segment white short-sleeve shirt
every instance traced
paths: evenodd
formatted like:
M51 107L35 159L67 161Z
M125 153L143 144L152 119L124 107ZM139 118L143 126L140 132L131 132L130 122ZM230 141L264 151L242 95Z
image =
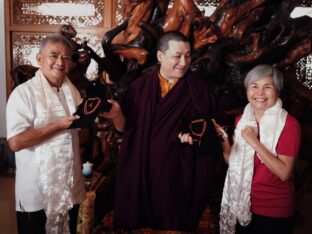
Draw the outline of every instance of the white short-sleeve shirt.
M43 209L43 195L39 179L39 173L35 151L36 146L15 152L16 164L16 182L15 186L16 206L16 211L22 211L31 212ZM15 88L9 98L6 111L7 127L7 138L9 139L14 136L27 130L34 128L34 122L38 115L36 105L36 101L34 97L35 86L31 79ZM77 130L67 130L72 132L74 156L74 184L72 192L74 205L75 204L82 202L84 195L84 185L79 154L79 139ZM69 112L64 94L60 88L59 94L60 100L66 111Z

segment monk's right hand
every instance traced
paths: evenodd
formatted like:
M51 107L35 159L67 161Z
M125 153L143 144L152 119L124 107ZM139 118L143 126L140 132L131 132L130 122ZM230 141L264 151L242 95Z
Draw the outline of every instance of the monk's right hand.
M112 103L112 106L110 110L108 111L110 112L103 112L99 114L102 117L109 119L114 119L121 115L122 114L120 105L119 104L117 101L110 99L108 100L107 100L111 105Z

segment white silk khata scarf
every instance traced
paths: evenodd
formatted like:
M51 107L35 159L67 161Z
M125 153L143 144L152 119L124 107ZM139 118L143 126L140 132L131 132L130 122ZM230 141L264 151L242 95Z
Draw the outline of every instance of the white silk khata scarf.
M35 147L35 151L38 163L40 177L38 179L42 189L45 211L47 217L46 230L46 234L53 234L60 233L65 234L70 233L68 224L69 218L68 212L73 206L71 190L73 186L73 156L72 133L73 130L64 130L48 140L47 140ZM57 120L59 118L68 115L57 94L50 85L40 70L34 76L36 86L34 97L36 100L36 111L35 128L39 128ZM77 91L67 77L61 86L64 93L70 114L74 113L78 104L77 95Z
M223 192L220 215L220 234L231 234L235 233L235 228L237 219L241 225L245 226L249 224L251 220L250 202L251 184L253 175L255 150L245 141L241 135L241 130L248 126L252 126L257 128L257 123L254 114L254 110L249 103L245 108L242 116L238 123L234 133L234 143L231 149L229 161L229 166L226 177ZM260 142L264 145L275 155L277 155L275 150L280 136L285 124L287 113L282 107L282 103L280 99L278 99L275 105L267 109L264 114L259 123L260 133Z

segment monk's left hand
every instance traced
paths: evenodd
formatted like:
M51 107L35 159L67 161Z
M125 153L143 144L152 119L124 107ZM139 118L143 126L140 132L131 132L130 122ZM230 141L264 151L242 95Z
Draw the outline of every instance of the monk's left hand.
M180 133L178 136L182 144L183 143L187 143L191 145L193 145L193 140L189 133Z

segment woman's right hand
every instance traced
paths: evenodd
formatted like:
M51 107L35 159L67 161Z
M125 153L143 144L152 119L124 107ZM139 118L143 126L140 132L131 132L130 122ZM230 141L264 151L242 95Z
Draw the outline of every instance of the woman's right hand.
M218 136L220 136L222 140L221 145L222 145L223 155L224 159L227 164L229 163L229 159L230 155L231 147L229 140L228 135L222 126L220 126L213 118L212 120L213 124L216 130Z
M214 119L211 119L216 131L218 136L220 136L223 140L223 141L229 138L228 137L228 136L226 132L223 127L218 124Z

